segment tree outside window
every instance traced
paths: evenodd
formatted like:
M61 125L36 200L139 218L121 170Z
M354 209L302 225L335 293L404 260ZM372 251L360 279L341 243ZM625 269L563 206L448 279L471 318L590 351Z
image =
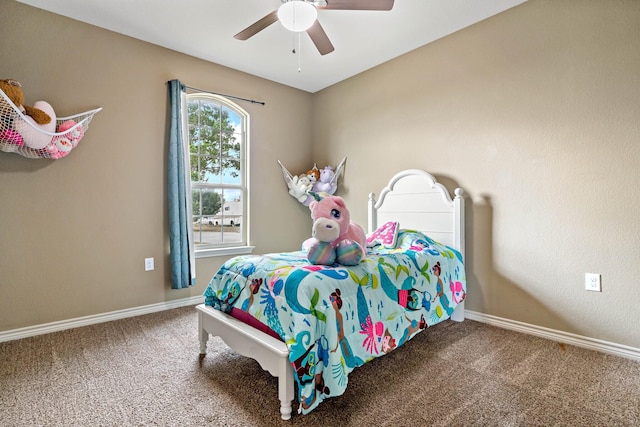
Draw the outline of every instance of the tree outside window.
M187 95L189 141L190 145L190 167L195 248L199 249L222 246L246 245L246 199L245 154L248 116L240 107L220 96L202 93Z

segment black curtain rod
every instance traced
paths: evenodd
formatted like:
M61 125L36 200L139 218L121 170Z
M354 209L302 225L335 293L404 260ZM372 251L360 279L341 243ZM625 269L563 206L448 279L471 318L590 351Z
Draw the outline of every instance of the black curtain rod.
M226 97L244 101L249 102L255 104L265 105L265 102L234 96L215 92L210 91L196 88L184 85L186 89L189 89L199 92L203 92L211 94L218 95Z

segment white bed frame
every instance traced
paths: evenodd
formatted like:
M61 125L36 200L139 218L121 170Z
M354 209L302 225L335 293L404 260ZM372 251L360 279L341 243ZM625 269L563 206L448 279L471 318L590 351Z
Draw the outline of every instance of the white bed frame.
M464 255L465 238L464 233L464 207L463 190L457 187L453 201L447 189L436 181L432 175L421 170L411 169L400 172L393 177L381 192L377 201L374 193L370 193L368 207L368 232L375 230L377 226L389 221L399 221L400 227L422 231L433 239L456 249ZM281 403L280 410L282 419L287 420L291 418L292 404L294 397L294 373L288 357L289 353L287 346L282 342L212 307L202 304L197 306L200 349L200 355L206 354L207 341L210 335L221 337L228 346L236 352L259 362L262 368L278 378L278 395ZM464 302L456 307L450 320L459 321L464 320Z

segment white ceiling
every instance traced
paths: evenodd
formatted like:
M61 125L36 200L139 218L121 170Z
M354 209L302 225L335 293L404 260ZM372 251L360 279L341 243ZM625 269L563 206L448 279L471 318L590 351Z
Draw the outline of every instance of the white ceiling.
M232 36L279 7L282 0L17 0L23 3L62 15L270 80L313 93L384 62L522 3L527 0L396 0L392 11L365 11L319 10L318 19L336 50L321 57L306 33L289 33L278 21L246 41L235 40ZM298 45L298 34L300 35L299 55L291 52Z

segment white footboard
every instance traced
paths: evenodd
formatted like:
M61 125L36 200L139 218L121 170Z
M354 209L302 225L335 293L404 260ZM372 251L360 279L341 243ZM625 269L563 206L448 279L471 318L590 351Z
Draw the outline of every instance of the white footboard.
M249 326L222 312L202 304L195 307L198 311L198 323L200 347L200 354L206 354L206 348L209 334L222 338L229 347L241 355L252 358L257 361L262 367L278 379L278 394L281 405L280 410L282 419L286 420L290 419L292 410L292 402L294 398L294 384L293 369L289 360L289 352L287 346L282 342L254 328Z

